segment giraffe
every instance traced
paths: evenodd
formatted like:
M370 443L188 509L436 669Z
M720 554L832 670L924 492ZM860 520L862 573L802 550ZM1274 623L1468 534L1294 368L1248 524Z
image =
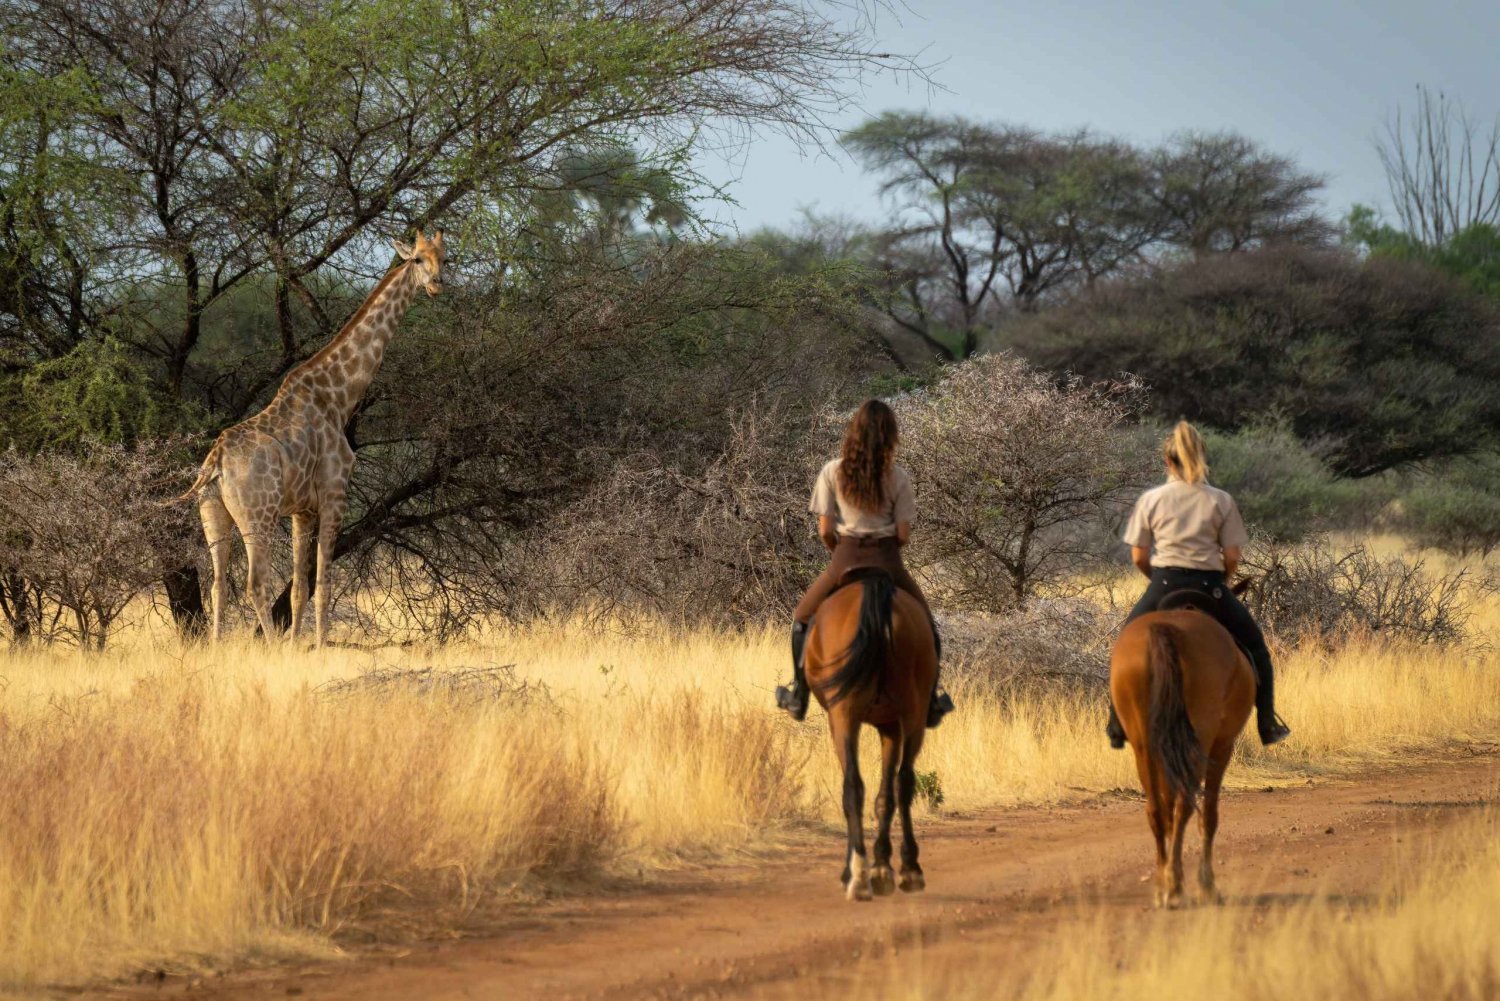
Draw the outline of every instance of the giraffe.
M328 571L334 543L347 507L347 490L355 457L345 435L346 425L377 372L390 337L420 287L433 297L441 291L445 253L441 229L430 240L418 229L414 246L393 241L401 262L393 266L330 343L289 373L272 401L264 410L221 433L208 453L193 485L177 502L196 498L212 563L212 638L221 640L227 562L235 526L244 540L248 566L247 589L264 636L272 637L268 544L282 516L292 518L293 563L290 638L299 636L307 597L307 573L315 530L317 571L314 600L316 647L324 646L329 598Z

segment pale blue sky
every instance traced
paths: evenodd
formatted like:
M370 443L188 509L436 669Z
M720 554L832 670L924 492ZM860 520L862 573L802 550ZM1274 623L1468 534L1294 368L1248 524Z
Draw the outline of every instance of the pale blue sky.
M1388 193L1371 140L1398 102L1411 106L1417 82L1459 98L1486 123L1500 108L1500 3L1495 0L1439 0L1430 4L1397 0L1264 0L1254 3L1078 0L910 0L910 10L881 14L875 26L881 45L931 63L939 91L887 78L868 79L857 109L835 120L840 129L857 124L869 114L890 109L922 109L1062 131L1083 126L1149 143L1181 128L1234 129L1296 159L1307 168L1328 175L1327 208L1339 217L1355 202L1382 204ZM709 214L742 231L793 222L802 206L874 219L880 210L873 183L841 153L819 154L778 136L762 136L726 159L710 155L699 165L714 182L726 183L739 206L709 207Z

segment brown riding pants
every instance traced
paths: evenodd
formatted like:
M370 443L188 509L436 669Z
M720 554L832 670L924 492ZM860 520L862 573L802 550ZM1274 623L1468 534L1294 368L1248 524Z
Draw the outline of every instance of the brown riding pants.
M909 593L918 600L931 618L931 611L924 594L904 566L899 543L894 537L878 539L865 539L844 536L840 538L832 553L831 563L810 586L794 612L795 621L806 624L811 622L820 604L839 587L844 575L855 569L878 568L888 573L898 588Z

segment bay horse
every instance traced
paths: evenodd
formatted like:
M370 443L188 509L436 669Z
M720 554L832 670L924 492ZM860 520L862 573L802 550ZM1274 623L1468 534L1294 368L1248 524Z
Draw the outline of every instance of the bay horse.
M820 605L805 647L805 673L808 685L828 716L834 746L843 771L843 807L848 829L848 852L842 880L849 901L891 894L898 885L891 868L893 814L898 803L903 833L899 888L908 893L926 888L910 812L916 788L915 761L923 744L929 700L937 678L937 653L927 614L918 599L896 588L888 574L874 570L856 570ZM867 862L863 822L865 791L858 760L859 737L864 723L873 726L880 735L882 768L875 808L877 825L873 868Z
M1217 902L1212 856L1222 781L1239 734L1248 719L1254 703L1256 683L1251 663L1227 630L1213 616L1210 598L1194 590L1169 593L1157 608L1125 626L1111 652L1110 688L1118 714L1134 754L1157 851L1155 905L1177 908L1182 902L1184 836L1201 788L1203 799L1200 821L1203 843L1198 879L1201 899Z

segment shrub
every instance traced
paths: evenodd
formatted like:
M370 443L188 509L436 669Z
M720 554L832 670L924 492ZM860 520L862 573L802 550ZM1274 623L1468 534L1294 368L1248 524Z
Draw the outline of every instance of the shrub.
M1120 616L1087 599L1038 599L1017 610L998 614L942 614L940 621L944 645L945 675L962 686L966 694L1000 695L1018 685L1056 683L1100 688L1107 681L1110 650L1117 632Z
M87 443L78 455L59 453L24 456L14 450L0 457L0 604L17 639L65 640L101 650L118 615L134 599L160 581L164 569L190 563L202 545L191 545L191 507L160 508L164 487L182 472L168 457L175 450L158 442L134 448Z
M1455 462L1439 476L1423 476L1402 496L1401 527L1418 544L1465 556L1475 552L1486 557L1500 545L1500 457L1489 454L1474 459Z
M1296 542L1316 532L1348 527L1370 517L1381 498L1376 486L1367 481L1353 481L1338 477L1287 429L1280 427L1250 428L1237 432L1206 431L1212 482L1233 494L1247 523L1259 533L1275 541Z
M1257 544L1251 548L1242 569L1254 580L1244 598L1264 628L1282 642L1313 642L1334 647L1358 635L1420 643L1447 644L1462 641L1476 600L1494 588L1494 582L1465 568L1446 573L1433 572L1420 560L1413 562L1397 557L1380 558L1361 544L1342 550L1323 537L1300 545Z
M991 354L951 367L943 379L929 388L894 400L903 439L901 458L914 478L920 512L909 556L914 565L928 569L934 603L960 609L999 611L1016 607L1034 594L1063 591L1080 572L1112 556L1112 547L1098 545L1089 527L1118 518L1148 476L1148 460L1130 431L1141 404L1140 387L1132 382L1086 383L1075 379L1057 380L1010 356Z
M536 543L534 577L545 579L550 608L568 614L612 615L616 612L645 610L670 621L741 623L787 614L827 560L804 512L816 467L805 428L787 427L777 411L743 413L733 418L733 434L721 455L700 471L668 461L656 452L644 451L617 463L603 483L561 514L555 522L568 528Z

